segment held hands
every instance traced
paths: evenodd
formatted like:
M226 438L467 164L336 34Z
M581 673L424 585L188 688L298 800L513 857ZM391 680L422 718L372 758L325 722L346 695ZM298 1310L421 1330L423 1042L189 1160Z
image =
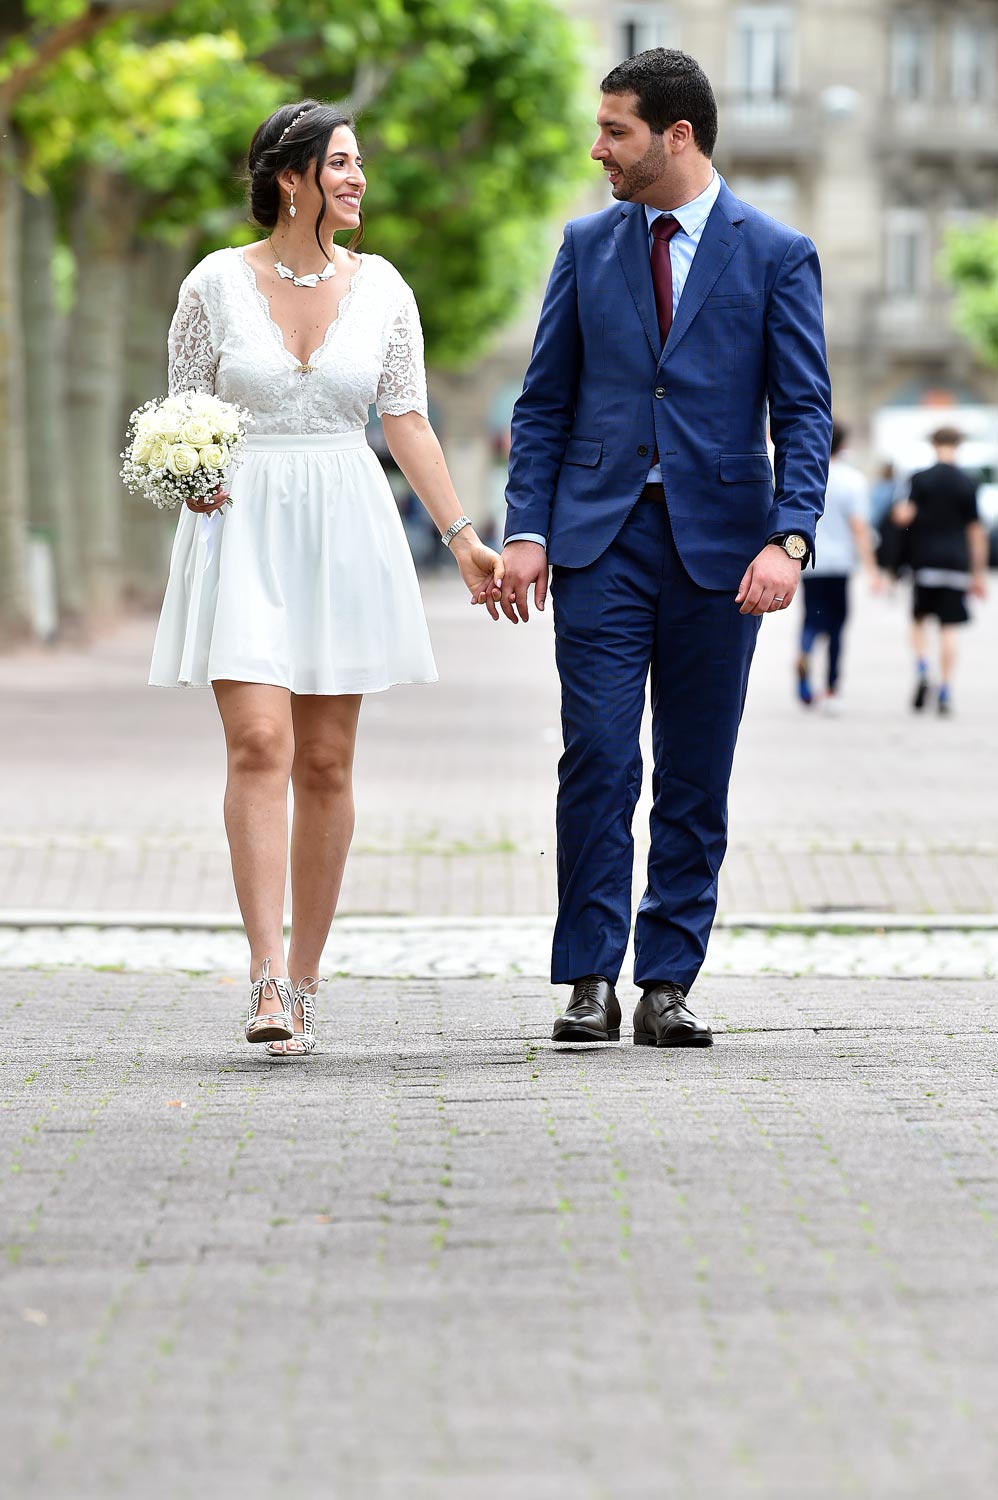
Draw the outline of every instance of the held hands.
M213 495L201 500L187 498L185 502L188 508L197 513L211 513L221 508L229 500L229 493L219 488Z
M493 620L498 620L497 601L500 597L504 571L503 559L492 549L484 545L469 525L458 533L450 545L463 579L470 592L472 605L484 604Z
M775 544L767 544L749 566L739 586L735 602L741 606L739 613L759 616L787 609L792 602L800 582L801 564L787 556L783 548Z
M503 560L505 571L501 593L501 609L513 625L529 619L528 594L531 584L534 589L534 601L539 612L544 610L548 583L548 567L546 549L538 543L522 540L509 543L503 548Z

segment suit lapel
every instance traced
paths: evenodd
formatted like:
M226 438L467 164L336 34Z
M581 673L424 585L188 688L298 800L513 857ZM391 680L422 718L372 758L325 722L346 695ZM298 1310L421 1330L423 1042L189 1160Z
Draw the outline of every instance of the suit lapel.
M663 362L671 357L699 311L715 283L739 246L741 233L737 226L743 218L738 202L722 180L720 192L705 225L679 301L678 309L661 357Z
M650 266L650 257L646 216L642 205L630 205L621 210L621 218L614 231L615 246L626 282L656 362L661 354L661 340L658 324Z

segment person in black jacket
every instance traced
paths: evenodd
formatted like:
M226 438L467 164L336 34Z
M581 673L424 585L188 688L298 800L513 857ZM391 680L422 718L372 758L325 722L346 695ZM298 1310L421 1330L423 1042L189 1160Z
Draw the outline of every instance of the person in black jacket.
M956 627L968 621L967 592L981 599L986 595L987 538L978 513L976 484L955 462L963 434L951 427L942 427L930 436L938 460L932 467L912 474L907 498L900 499L892 509L892 520L908 531L908 554L914 582L912 643L916 660L916 683L912 707L921 711L930 699L930 682L925 621L932 616L938 620L940 629L940 668L937 704L940 714L952 712L951 689L956 663Z

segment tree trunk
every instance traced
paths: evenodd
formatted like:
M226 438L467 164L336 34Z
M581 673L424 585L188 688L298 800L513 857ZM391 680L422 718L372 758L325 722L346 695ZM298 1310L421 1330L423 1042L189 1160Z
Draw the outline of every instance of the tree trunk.
M0 436L0 640L17 640L31 634L30 591L27 542L28 494L22 387L23 354L17 277L20 261L17 232L19 199L9 118L10 108L41 70L69 47L80 44L129 10L152 15L170 10L174 0L105 0L88 6L81 16L36 26L33 14L30 20L23 5L8 7L0 21L0 38L5 43L24 33L25 51L0 82Z
M51 195L37 195L21 190L21 299L25 352L25 397L29 511L32 530L43 532L53 548L60 629L77 636L81 631L86 604L80 550L79 517L70 502L65 380L65 321L57 309L53 273L53 258L56 242L56 216Z
M148 239L135 241L130 254L128 296L129 316L125 339L125 361L122 430L130 412L145 401L164 396L167 390L167 333L176 302L178 286L191 265L188 246L169 246ZM138 497L127 496L124 501L125 591L129 601L146 608L157 607L162 598L177 515L164 512Z
M4 435L0 446L0 644L27 638L31 633L27 543L28 498L24 435L23 378L24 363L17 277L19 262L19 194L9 127L0 115L0 434Z
M124 434L121 422L124 333L128 309L127 257L135 220L135 202L127 182L95 167L82 174L81 193L74 218L73 241L77 271L77 297L70 325L67 367L67 403L73 474L72 503L81 517L83 566L88 610L97 619L113 616L120 608L122 593L122 515L125 492L118 476Z

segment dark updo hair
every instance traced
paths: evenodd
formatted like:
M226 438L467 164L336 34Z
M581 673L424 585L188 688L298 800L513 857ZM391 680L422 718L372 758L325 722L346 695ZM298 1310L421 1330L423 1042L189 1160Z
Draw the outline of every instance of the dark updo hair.
M279 220L280 192L276 177L289 168L303 176L313 166L316 185L321 189L321 174L331 136L336 129L344 126L355 132L353 119L338 107L311 100L283 105L258 127L251 142L248 157L250 213L258 227L272 230ZM325 196L315 222L315 238L322 250L320 229L326 213ZM364 230L362 212L361 222L346 248L352 251L362 241Z

